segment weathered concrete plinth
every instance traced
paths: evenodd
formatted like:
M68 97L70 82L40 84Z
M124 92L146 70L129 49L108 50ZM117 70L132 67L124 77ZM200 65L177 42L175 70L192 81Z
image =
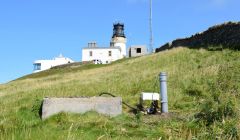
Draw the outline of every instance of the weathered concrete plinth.
M61 112L72 113L84 113L90 111L95 111L101 114L104 114L113 117L118 115L122 113L122 98L120 97L83 97L79 98L44 98L43 102L42 111L42 119L45 119L53 115L57 114Z

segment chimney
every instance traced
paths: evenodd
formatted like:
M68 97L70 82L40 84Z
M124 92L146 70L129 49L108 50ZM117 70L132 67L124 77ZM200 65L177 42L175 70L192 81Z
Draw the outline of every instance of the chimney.
M89 42L88 45L89 48L96 48L97 47L97 43L95 42Z

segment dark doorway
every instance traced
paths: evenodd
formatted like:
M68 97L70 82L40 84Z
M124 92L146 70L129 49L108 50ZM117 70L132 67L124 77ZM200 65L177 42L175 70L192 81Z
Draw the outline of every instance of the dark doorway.
M136 52L137 50L137 53L141 53L141 48L137 48Z

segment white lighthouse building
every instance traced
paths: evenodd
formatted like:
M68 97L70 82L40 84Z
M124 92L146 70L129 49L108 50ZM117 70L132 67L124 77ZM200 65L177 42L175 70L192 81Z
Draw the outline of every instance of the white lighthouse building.
M88 43L88 47L83 48L82 51L82 62L92 62L96 64L107 64L112 62L123 58L126 57L126 41L127 41L126 37L124 33L124 24L120 23L117 23L113 25L113 35L110 44L110 46L108 47L102 48L104 47L98 47L96 42L94 42Z
M74 63L74 61L72 59L65 57L64 58L62 54L58 55L60 56L53 58L55 59L49 60L38 60L34 61L33 66L34 64L34 69L33 73L35 73L50 69L50 68L61 65L72 63Z

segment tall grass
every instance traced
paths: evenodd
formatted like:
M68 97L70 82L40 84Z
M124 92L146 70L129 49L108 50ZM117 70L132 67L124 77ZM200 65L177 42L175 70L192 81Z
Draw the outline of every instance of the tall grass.
M173 50L155 54L132 59L124 59L109 65L91 65L91 64L59 68L36 74L30 75L0 86L0 139L131 139L192 139L209 139L216 138L237 139L239 134L238 114L239 112L239 97L240 75L239 71L240 53L229 50L220 51L192 50L184 48L173 49ZM123 114L115 118L110 118L91 112L82 115L78 114L58 114L44 121L40 119L38 110L40 107L41 100L45 97L93 96L97 96L101 91L109 92L122 97L124 101L134 105L138 104L139 95L141 91L159 92L158 74L162 71L166 71L168 75L169 108L173 115L169 118L164 118L157 116L134 116L127 107L123 106ZM207 118L213 116L209 122ZM201 117L196 117L200 114Z

